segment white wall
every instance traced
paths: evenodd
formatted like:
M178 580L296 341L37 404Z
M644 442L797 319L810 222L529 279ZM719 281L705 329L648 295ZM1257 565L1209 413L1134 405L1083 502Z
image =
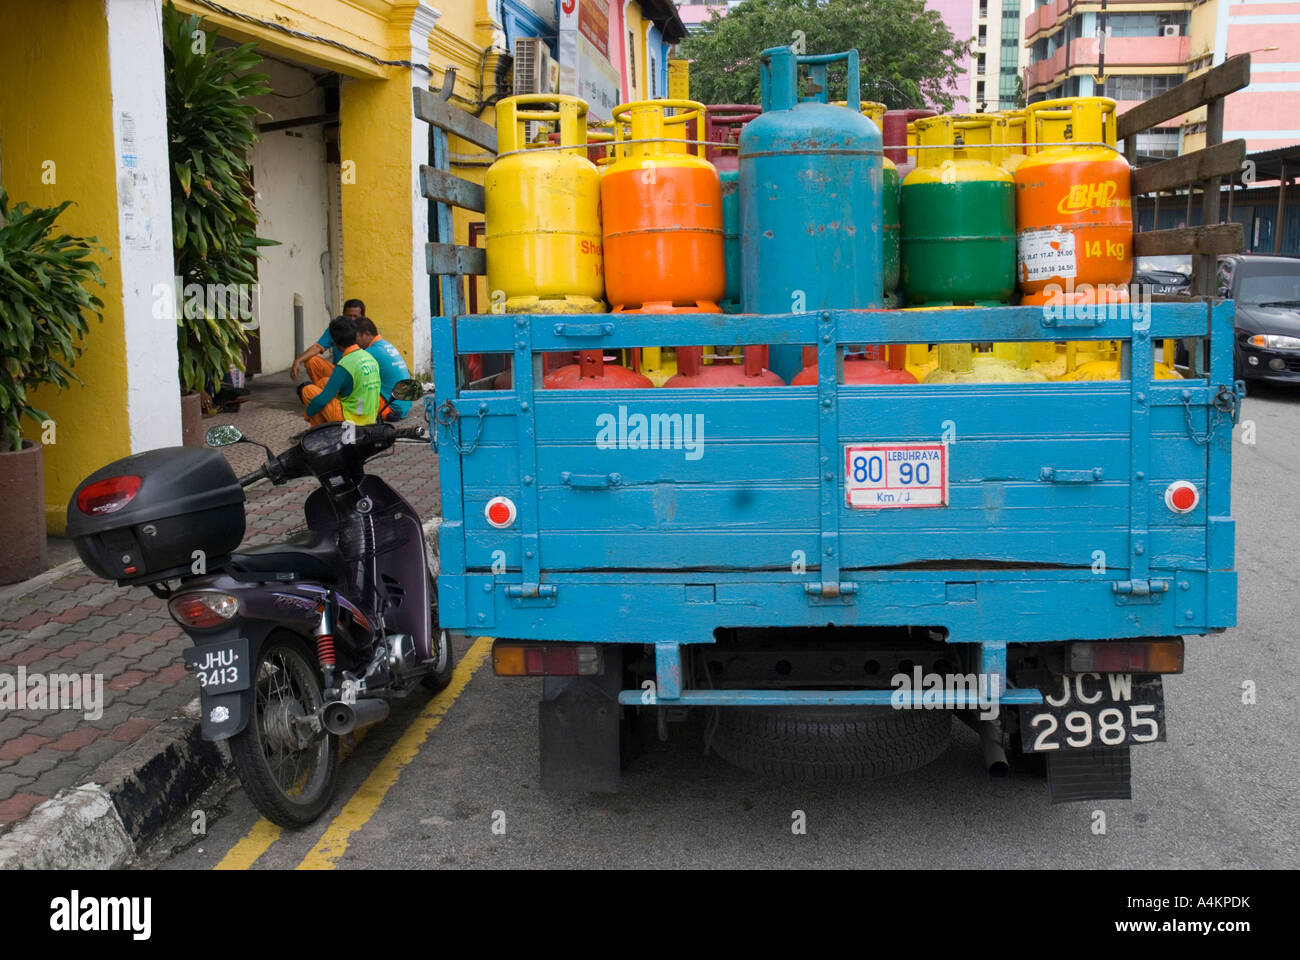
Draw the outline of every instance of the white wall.
M322 256L329 252L327 175L322 124L265 132L250 153L260 215L258 236L279 241L279 245L262 248L259 265L261 357L264 374L288 369L294 357L293 297L298 294L304 307L304 343L312 343L328 325L333 305L328 302ZM272 88L282 96L268 95L254 99L254 104L277 120L312 116L324 113L324 97L310 73L267 58L259 70L271 78Z

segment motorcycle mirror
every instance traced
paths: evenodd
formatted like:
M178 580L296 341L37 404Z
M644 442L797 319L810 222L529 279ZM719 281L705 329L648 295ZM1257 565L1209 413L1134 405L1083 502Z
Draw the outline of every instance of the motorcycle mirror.
M207 447L220 447L237 443L244 439L242 432L232 424L213 426L207 430L205 438Z
M392 398L404 401L412 401L417 400L424 396L426 392L423 386L419 381L412 379L398 381L392 388Z

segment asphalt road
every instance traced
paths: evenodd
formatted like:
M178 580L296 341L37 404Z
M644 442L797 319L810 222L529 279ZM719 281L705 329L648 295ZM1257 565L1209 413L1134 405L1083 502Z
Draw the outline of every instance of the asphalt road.
M145 868L292 867L848 867L1235 868L1300 866L1300 808L1293 795L1300 778L1300 715L1287 691L1300 673L1300 581L1294 544L1300 528L1300 389L1251 388L1233 448L1240 614L1237 629L1188 641L1186 673L1165 680L1169 741L1133 749L1133 799L1052 806L1042 779L988 780L975 735L957 723L949 752L922 770L895 779L841 786L803 786L768 782L703 754L701 722L673 726L669 743L653 742L624 776L624 792L608 796L545 795L538 789L536 711L540 682L497 679L483 662L457 697L454 687L429 701L422 692L397 708L387 722L370 730L344 765L336 803L316 826L299 832L279 831L261 820L236 783L219 784L202 802L207 834L194 836L190 818L178 824L141 863ZM1256 704L1242 704L1244 682L1255 684ZM796 810L806 817L806 834L792 832ZM1105 813L1105 834L1095 832L1096 810ZM1253 422L1254 444L1240 442Z

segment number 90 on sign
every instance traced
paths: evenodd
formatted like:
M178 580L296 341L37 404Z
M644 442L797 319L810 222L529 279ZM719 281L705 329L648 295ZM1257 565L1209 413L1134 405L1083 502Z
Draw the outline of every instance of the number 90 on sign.
M946 505L948 500L948 451L946 443L896 443L898 444L845 445L845 486L847 507L857 509L867 509L936 506Z

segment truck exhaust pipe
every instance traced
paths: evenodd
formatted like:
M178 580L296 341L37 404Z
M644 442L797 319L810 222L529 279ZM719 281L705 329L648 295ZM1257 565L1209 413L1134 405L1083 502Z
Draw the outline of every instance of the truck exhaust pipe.
M331 702L322 707L319 714L322 724L330 734L341 736L377 723L385 719L391 711L388 702L380 699L363 699L351 704L339 700Z
M974 726L979 736L988 774L992 779L1005 779L1009 772L1009 763L1002 742L1001 729L993 720L978 720Z

